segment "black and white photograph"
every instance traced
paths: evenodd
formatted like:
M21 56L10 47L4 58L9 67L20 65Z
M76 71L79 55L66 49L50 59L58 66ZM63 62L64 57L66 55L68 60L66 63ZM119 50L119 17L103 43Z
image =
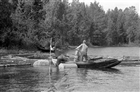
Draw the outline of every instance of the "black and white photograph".
M0 92L140 92L140 0L0 0Z

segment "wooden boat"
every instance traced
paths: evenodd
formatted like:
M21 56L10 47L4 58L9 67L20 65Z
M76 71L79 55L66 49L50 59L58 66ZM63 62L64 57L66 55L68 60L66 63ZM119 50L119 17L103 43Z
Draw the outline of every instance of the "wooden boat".
M38 45L36 46L39 51L44 52L48 52L49 53L50 52L50 48L48 48L50 47L46 48L40 45ZM51 52L54 52L56 50L51 50Z
M59 67L62 68L70 68L74 67L77 68L75 67L80 68L111 68L121 63L121 60L116 59L112 58L97 58L95 59L91 59L87 61L83 62L84 61L80 62L82 61L76 62L72 62L74 61L70 62L69 61L64 63L63 62L59 62Z
M92 60L92 59L86 62L76 62L78 68L111 68L121 63L122 62L116 59L110 58L101 58L103 59Z

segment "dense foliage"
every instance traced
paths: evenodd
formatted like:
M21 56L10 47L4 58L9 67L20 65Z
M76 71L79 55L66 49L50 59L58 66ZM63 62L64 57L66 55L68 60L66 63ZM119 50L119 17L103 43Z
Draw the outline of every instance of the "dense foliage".
M18 47L27 46L31 44L36 44L44 46L49 42L50 38L52 38L54 43L61 46L64 45L76 45L80 44L83 39L86 39L90 45L107 46L119 45L135 43L136 44L140 44L140 18L134 6L128 7L124 10L116 8L112 10L108 10L106 13L100 4L97 2L92 3L89 5L85 5L85 3L82 3L77 0L73 0L73 1L74 2L70 3L66 0L0 0L0 45L4 47L9 47L13 46Z

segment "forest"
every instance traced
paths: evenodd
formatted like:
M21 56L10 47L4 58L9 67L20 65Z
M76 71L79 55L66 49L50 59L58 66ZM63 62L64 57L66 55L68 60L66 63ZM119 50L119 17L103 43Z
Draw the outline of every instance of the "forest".
M66 0L0 0L0 47L9 48L26 48L38 45L44 46L45 47L49 42L51 38L54 43L54 44L61 47L61 46L65 46L69 45L70 46L79 45L82 41L82 40L86 39L89 45L94 46L120 46L127 45L131 44L140 45L140 17L134 6L127 7L123 10L117 7L111 10L105 11L102 6L97 2L90 3L90 5L86 5L85 3L81 2L78 1L80 0L74 0L70 3Z

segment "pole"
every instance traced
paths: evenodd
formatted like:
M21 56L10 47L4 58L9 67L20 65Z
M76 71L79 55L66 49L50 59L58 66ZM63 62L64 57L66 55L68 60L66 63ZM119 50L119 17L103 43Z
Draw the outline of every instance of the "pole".
M51 65L52 61L51 50L52 38L50 40L50 56L49 60L50 58L49 63L49 81L51 84Z
M52 46L52 37L50 40L50 57L52 60L51 56L51 52Z
M52 83L51 78L51 73L52 65L51 67L52 59L51 53L52 45L51 47L52 42L52 38L51 37L50 44L50 54L49 67L49 77L50 89L48 92L55 92L54 88L55 89L56 89Z

